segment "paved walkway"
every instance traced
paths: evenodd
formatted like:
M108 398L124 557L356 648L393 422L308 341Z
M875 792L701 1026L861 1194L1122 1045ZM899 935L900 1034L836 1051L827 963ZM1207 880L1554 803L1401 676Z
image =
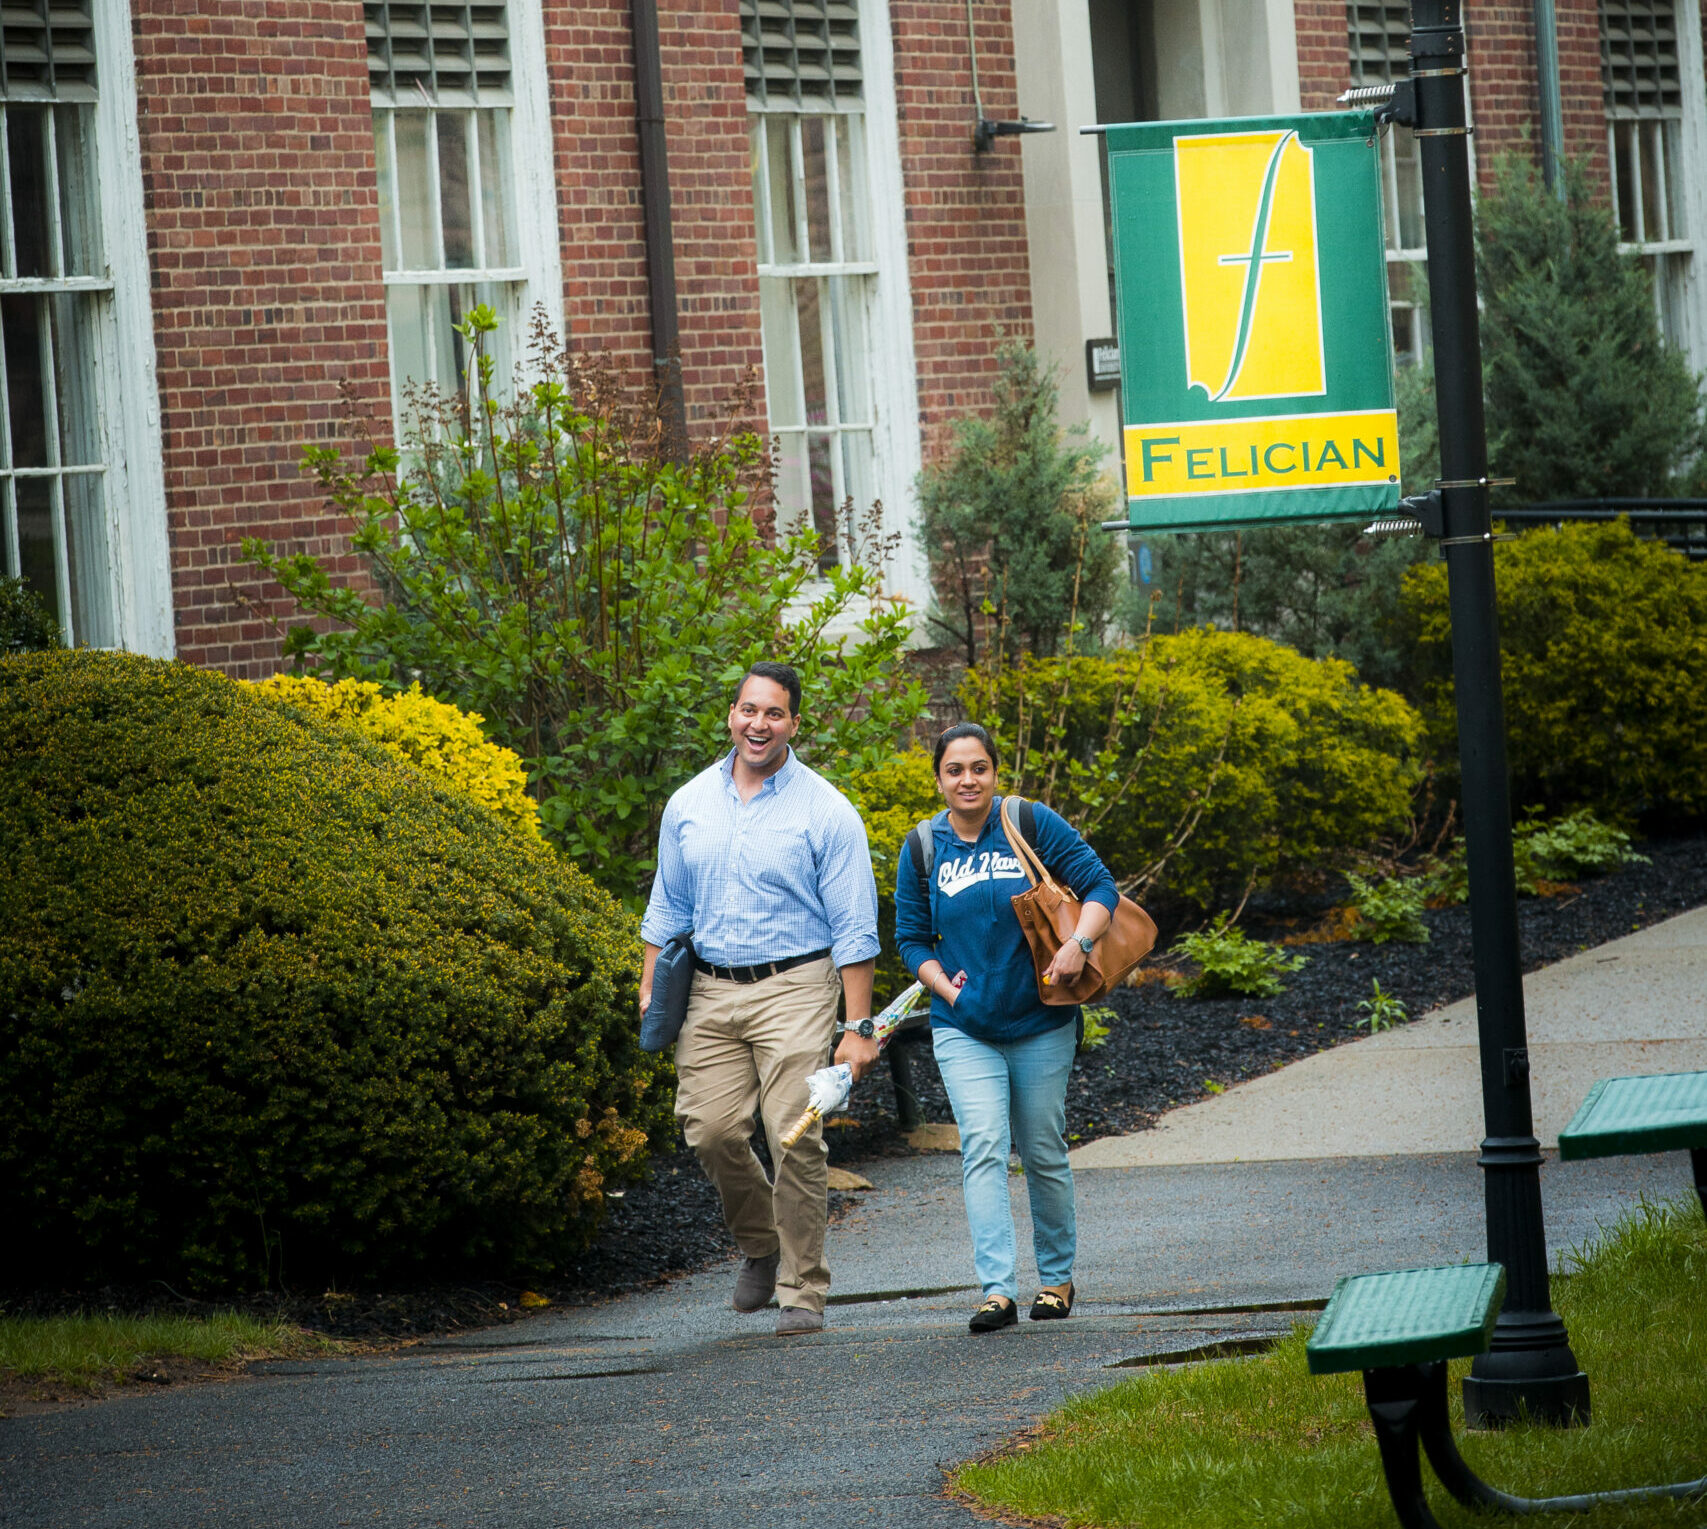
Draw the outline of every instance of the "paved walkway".
M1459 1151L1476 1144L1483 1134L1480 1069L1474 1000L1465 1000L1363 1041L1317 1054L1276 1072L1235 1086L1221 1096L1167 1114L1155 1130L1092 1142L1071 1154L1075 1169ZM1707 913L1698 909L1530 974L1524 983L1536 1133L1550 1149L1598 1077L1707 1069Z
M741 1318L727 1308L733 1267L715 1269L652 1293L374 1358L263 1366L243 1381L127 1395L100 1405L0 1422L0 1525L31 1529L136 1526L506 1525L506 1529L749 1529L973 1526L978 1520L940 1495L941 1469L1002 1441L1071 1394L1109 1384L1135 1360L1285 1328L1343 1272L1484 1257L1477 1121L1464 1119L1445 1153L1367 1156L1369 1140L1410 1142L1392 1122L1412 1091L1453 1074L1416 1069L1462 1047L1468 1015L1448 1013L1403 1033L1345 1047L1287 1071L1325 1073L1324 1093L1346 1099L1354 1077L1366 1090L1355 1118L1292 1127L1298 1152L1329 1145L1342 1155L1231 1163L1219 1130L1202 1135L1217 1161L1107 1166L1079 1177L1081 1306L1071 1321L968 1337L970 1254L952 1155L886 1161L865 1169L877 1187L830 1235L836 1294L825 1334L778 1341L769 1314ZM1531 980L1543 1090L1583 1046L1601 1063L1641 1055L1666 1067L1703 1035L1701 966L1707 918L1694 914ZM1549 1244L1556 1251L1588 1240L1637 1196L1681 1194L1686 1173L1676 1156L1544 1167ZM1283 1080L1277 1075L1214 1101L1227 1108ZM1021 1178L1014 1180L1022 1245L1030 1245ZM1455 1039L1428 1047L1401 1043L1437 1032Z

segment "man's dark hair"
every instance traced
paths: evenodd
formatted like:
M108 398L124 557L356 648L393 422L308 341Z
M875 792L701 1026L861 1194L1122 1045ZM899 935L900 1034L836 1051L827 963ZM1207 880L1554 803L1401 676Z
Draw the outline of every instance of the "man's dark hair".
M973 722L963 722L952 726L939 735L935 745L933 759L933 770L940 775L943 758L948 745L961 739L972 738L979 742L990 759L992 770L999 768L999 761L996 746L989 732L982 726Z
M801 694L801 684L797 672L790 665L769 661L760 661L752 664L742 677L732 704L738 704L747 680L754 677L764 678L783 687L788 694L790 716L797 716L800 710Z

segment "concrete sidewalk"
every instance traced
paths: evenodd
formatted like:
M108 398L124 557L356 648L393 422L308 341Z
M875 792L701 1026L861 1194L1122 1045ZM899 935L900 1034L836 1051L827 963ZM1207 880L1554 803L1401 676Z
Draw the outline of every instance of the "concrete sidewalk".
M1475 1148L1484 1135L1475 1000L1466 999L1391 1031L1323 1052L1200 1103L1168 1113L1153 1130L1093 1142L1071 1154L1074 1169L1455 1152ZM1600 1077L1707 1069L1707 914L1704 907L1532 973L1524 981L1536 1135L1551 1148L1594 1082Z

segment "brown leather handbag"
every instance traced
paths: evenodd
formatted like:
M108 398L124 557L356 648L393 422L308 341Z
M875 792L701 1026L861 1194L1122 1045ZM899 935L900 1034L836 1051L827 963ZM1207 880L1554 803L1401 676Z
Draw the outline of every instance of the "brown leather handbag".
M1044 975L1062 945L1075 934L1083 904L1070 890L1059 886L1020 831L1016 814L1010 810L1017 799L1007 795L1001 802L1001 823L1032 886L1026 891L1012 897L1011 902L1031 952L1040 999L1045 1005L1066 1006L1089 1002L1108 993L1152 950L1157 927L1143 909L1122 894L1108 929L1096 941L1078 977L1069 986L1044 985Z

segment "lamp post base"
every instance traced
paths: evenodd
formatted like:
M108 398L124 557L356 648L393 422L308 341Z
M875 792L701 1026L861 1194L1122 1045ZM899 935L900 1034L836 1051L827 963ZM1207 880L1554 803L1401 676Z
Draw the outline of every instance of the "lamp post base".
M1591 1420L1589 1376L1580 1370L1556 1316L1549 1314L1502 1313L1500 1327L1506 1327L1508 1316L1519 1317L1513 1327L1530 1327L1524 1316L1540 1317L1535 1326L1558 1325L1560 1342L1547 1346L1501 1347L1498 1327L1490 1351L1478 1357L1462 1384L1466 1427L1495 1428L1521 1419L1553 1426L1584 1426ZM1511 1333L1520 1343L1528 1334Z

